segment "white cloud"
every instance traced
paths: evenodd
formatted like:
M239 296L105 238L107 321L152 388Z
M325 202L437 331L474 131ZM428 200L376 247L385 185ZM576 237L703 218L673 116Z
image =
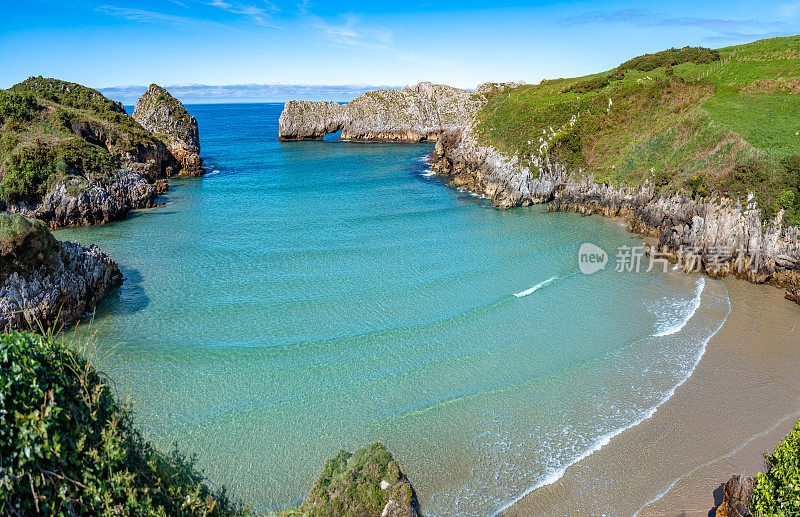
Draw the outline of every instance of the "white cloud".
M265 26L270 25L269 21L272 14L280 10L277 6L265 0L258 5L234 3L221 0L212 0L210 5L220 8L234 14L242 15L248 18L254 23Z
M345 19L345 24L330 24L318 17L312 16L315 20L314 27L327 38L331 41L339 45L364 47L368 48L383 49L391 48L393 41L393 33L389 29L378 26L365 26L360 23L358 17L349 14Z
M227 28L224 25L214 22L197 18L173 15L151 11L105 5L97 7L97 11L113 16L135 22L144 23L151 23L169 25L174 27L190 29L209 28Z

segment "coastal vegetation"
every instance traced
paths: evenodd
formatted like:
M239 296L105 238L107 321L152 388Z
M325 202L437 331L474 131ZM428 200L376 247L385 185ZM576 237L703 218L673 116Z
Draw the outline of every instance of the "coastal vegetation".
M600 183L633 185L654 184L662 194L681 192L700 198L718 195L743 201L753 193L765 219L784 209L789 223L800 223L800 177L799 172L800 128L794 115L800 108L800 36L767 40L715 50L698 47L686 47L637 57L610 71L580 78L548 80L538 85L525 85L488 95L488 103L477 115L476 132L481 143L515 156L535 173L546 155L579 175L590 176Z
M242 510L228 498L224 490L211 490L195 467L192 459L176 450L167 454L157 451L132 425L130 411L117 403L103 376L85 356L45 336L14 331L0 335L0 486L0 512L4 515L236 515Z
M800 421L786 438L776 448L773 454L766 458L769 469L764 473L759 473L756 480L751 507L753 514L759 517L764 516L787 516L800 514Z
M106 98L97 91L74 83L34 76L0 93L0 187L0 199L7 202L40 197L59 183L72 178L78 184L104 177L114 172L129 156L148 148L157 148L160 142L154 135L144 129L124 111L122 105Z
M96 352L91 342L76 350L47 335L11 331L0 335L0 509L1 515L73 515L218 516L250 515L251 510L230 498L225 489L212 487L197 468L194 459L175 448L168 453L161 452L144 439L133 423L131 408L117 402L104 374L97 370L91 359ZM389 451L379 441L354 452L341 451L333 458L326 461L318 479L301 505L277 512L284 517L343 515L413 516L420 512L415 492ZM13 221L0 220L3 235L15 239L20 231Z

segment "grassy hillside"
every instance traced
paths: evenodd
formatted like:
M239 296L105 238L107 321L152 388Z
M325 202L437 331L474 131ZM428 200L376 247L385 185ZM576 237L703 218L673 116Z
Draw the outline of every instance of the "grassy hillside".
M157 139L126 114L121 104L115 103L96 91L74 83L38 77L29 79L6 90L0 90L0 196L5 202L40 196L55 184L68 179L79 179L72 183L79 188L92 178L109 174L119 168L122 161L158 145Z
M648 179L664 191L683 191L700 197L718 194L741 199L753 191L767 218L783 207L793 222L800 220L800 103L800 36L770 39L716 50L697 48L674 49L636 58L613 70L580 78L548 80L539 85L524 86L493 95L478 116L477 132L481 142L519 156L525 164L546 153L583 174L594 174L596 180L610 183L641 184Z

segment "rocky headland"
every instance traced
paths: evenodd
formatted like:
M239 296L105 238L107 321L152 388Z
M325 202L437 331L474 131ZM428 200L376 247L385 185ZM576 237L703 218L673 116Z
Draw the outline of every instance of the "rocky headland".
M56 329L73 322L94 309L99 301L113 288L121 284L122 276L117 264L95 246L86 247L72 242L61 242L55 239L42 221L28 219L16 214L0 213L0 333L12 330L30 330L38 332Z
M489 197L497 208L508 208L548 202L548 210L600 215L624 219L630 231L658 239L657 244L650 249L650 253L678 263L685 272L703 271L714 277L732 275L757 283L767 283L787 288L787 298L796 300L800 279L800 231L797 226L785 225L782 211L770 221L765 223L755 202L744 203L720 197L697 200L686 194L660 195L654 185L647 183L639 187L614 186L596 182L593 176L581 176L580 171L570 169L546 156L534 160L540 172L534 173L515 158L504 155L492 147L479 145L467 128L444 134L432 155L433 169L449 183Z
M296 100L286 103L279 120L279 137L283 140L318 140L329 134L341 131L341 139L363 141L393 141L416 142L437 140L443 132L459 128L467 124L485 101L471 92L447 86L424 82L398 90L378 90L366 93L346 104L331 102L315 102Z
M660 195L656 186L646 182L643 186L612 185L595 181L594 176L579 169L572 169L545 152L525 164L519 156L506 154L489 145L482 145L476 135L474 115L484 102L478 92L468 104L463 93L461 106L471 106L470 110L463 110L447 127L434 131L423 116L406 118L408 101L395 116L386 115L385 106L376 102L368 103L368 99L384 98L390 90L381 90L373 96L366 94L347 105L293 101L287 104L281 116L281 135L293 139L316 139L342 128L342 137L347 139L411 141L437 140L434 152L430 154L433 170L449 184L489 198L496 207L504 209L548 202L548 210L594 214L625 219L630 231L659 239L651 251L680 264L685 271L704 271L716 277L732 274L756 283L767 283L787 288L787 298L797 301L800 287L800 230L795 226L785 224L782 211L766 224L756 203L737 201L718 196L697 199L687 194ZM395 92L391 96L406 96L408 91L425 91L419 86L412 89ZM413 121L403 126L396 121L402 118ZM360 112L355 111L350 105L362 106Z
M144 127L126 113L122 105L87 87L55 79L32 77L0 93L0 209L45 221L51 229L107 223L124 217L131 209L155 207L157 195L169 189L164 178L175 175L196 175L202 172L196 122L175 99L153 87L144 95L141 110L142 120L158 129L158 133Z
M177 170L167 169L166 172L169 177L175 173L184 176L199 176L205 172L202 166L202 160L199 155L200 149L199 131L196 119L188 113L182 103L176 99L165 89L155 84L151 84L148 89L139 99L134 108L133 117L143 128L154 133L163 138L168 147L170 152L180 165Z
M755 147L736 133L713 122L701 106L715 95L715 83L697 80L694 70L704 70L723 58L719 51L690 47L636 58L608 74L579 80L559 79L534 86L515 83L483 84L474 93L425 83L398 91L384 90L368 93L345 105L296 101L288 102L280 119L280 134L283 139L316 139L341 128L343 139L411 141L437 140L430 158L433 170L449 184L489 198L496 207L504 209L547 202L549 210L624 218L630 231L658 239L647 252L677 263L685 271L702 271L716 277L734 275L756 283L767 283L785 288L788 300L800 300L800 232L797 225L800 203L800 156L791 154L779 160ZM759 59L771 55L757 43L748 51ZM671 67L683 61L687 77L676 77Z

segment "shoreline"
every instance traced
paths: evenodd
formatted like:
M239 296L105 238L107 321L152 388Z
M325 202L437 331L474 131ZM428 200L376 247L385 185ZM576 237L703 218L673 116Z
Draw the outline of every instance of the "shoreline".
M503 516L575 513L594 514L599 508L588 506L589 501L598 503L615 514L707 516L721 501L721 486L735 473L753 476L761 469L764 453L770 452L793 426L800 415L800 381L786 365L797 364L800 359L800 325L794 325L800 315L800 307L784 299L779 291L768 285L751 284L742 280L728 278L723 280L729 295L731 311L719 330L709 339L704 353L690 375L652 415L610 438L607 444L569 466L558 480L535 489L500 511ZM746 408L759 407L756 413Z

